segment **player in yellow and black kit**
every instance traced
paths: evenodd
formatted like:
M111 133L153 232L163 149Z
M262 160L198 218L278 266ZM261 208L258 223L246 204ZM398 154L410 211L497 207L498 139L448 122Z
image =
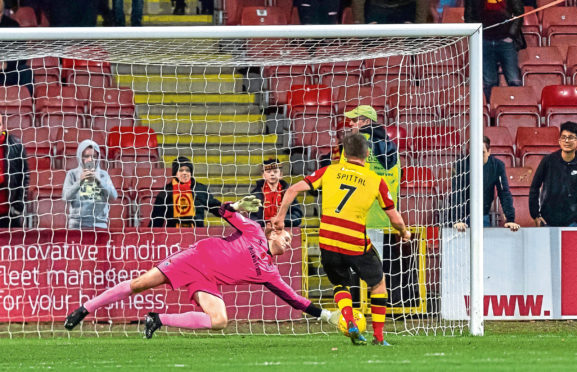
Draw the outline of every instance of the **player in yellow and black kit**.
M288 189L285 194L277 216L271 220L276 229L284 229L284 219L289 207L299 192L322 188L323 192L321 224L319 234L319 243L321 250L321 261L329 279L335 287L334 294L335 300L349 326L349 332L353 344L366 344L366 340L359 332L354 321L352 306L352 298L348 287L352 284L350 269L354 270L367 284L371 289L371 310L374 335L373 344L389 345L382 337L386 311L386 285L383 274L382 263L366 233L366 221L368 212L375 199L388 216L393 227L398 230L404 240L410 240L410 233L407 229L401 216L396 209L385 181L375 173L364 166L369 150L367 141L362 134L352 134L345 137L343 144L348 159L345 163L329 165L316 171Z

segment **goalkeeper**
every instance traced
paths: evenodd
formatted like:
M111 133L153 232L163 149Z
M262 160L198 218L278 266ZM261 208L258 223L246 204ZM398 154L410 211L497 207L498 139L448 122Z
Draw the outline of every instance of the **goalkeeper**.
M262 284L294 308L326 321L334 322L336 315L312 304L310 300L300 296L288 285L282 279L273 257L284 253L291 243L291 236L286 230L278 231L270 230L265 233L257 223L237 212L254 212L261 206L261 202L253 196L248 196L233 204L228 202L221 206L219 214L238 230L225 238L209 238L198 241L193 247L176 253L168 257L152 269L138 278L122 282L90 300L74 311L65 319L65 329L71 330L90 313L102 307L124 299L131 295L168 283L173 289L187 287L191 301L196 302L205 312L189 312L181 314L159 314L151 312L145 317L145 336L151 338L154 332L163 325L191 329L208 329L219 330L227 327L227 312L218 286L225 284Z

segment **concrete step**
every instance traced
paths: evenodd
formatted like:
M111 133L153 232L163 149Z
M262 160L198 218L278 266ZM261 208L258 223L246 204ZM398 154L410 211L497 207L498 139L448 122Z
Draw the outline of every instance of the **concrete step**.
M237 195L231 193L227 194L216 195L216 193L215 196L216 197L223 202L234 202L240 199L243 195ZM315 198L310 195L305 195L301 194L296 197L299 204L309 204L314 203L314 199Z
M170 0L146 0L144 3L144 13L149 14L153 14L157 15L164 14L172 14L173 10L173 7ZM185 9L185 16L177 16L180 17L186 17L186 15L195 15L199 9L196 9L201 6L198 0L186 0L187 7ZM130 8L125 5L126 10Z
M261 110L257 105L243 104L230 104L216 105L181 103L173 105L157 104L149 103L151 104L141 104L136 106L137 110L139 116L156 115L165 116L180 115L212 116L217 115L254 115L261 114Z
M134 100L136 104L183 104L187 103L191 104L214 105L243 104L249 105L258 103L257 94L237 93L220 94L216 93L212 94L176 93L143 93L135 92Z
M242 93L242 74L200 74L198 75L118 75L116 77L118 85L131 87L137 93L160 92L165 94L170 93L211 93L215 94L232 93Z
M190 147L190 145L211 145L211 147L226 145L252 145L258 148L265 148L269 145L274 145L278 144L279 136L275 134L253 135L242 136L228 135L216 136L194 135L169 135L157 134L158 144L161 145L180 145Z
M207 155L199 152L190 156L191 160L193 164L209 164L238 165L245 165L258 166L262 165L263 161L268 159L270 157L262 154L252 155L244 155L238 154L226 155L222 154L218 155ZM277 155L276 157L280 162L288 162L288 155ZM176 157L174 156L163 156L165 162L172 163Z
M276 158L280 156L285 156L286 153L278 150L274 144L262 146L263 145L242 144L229 146L196 145L184 146L166 145L158 147L160 156L167 157L185 156L189 157L197 155L212 156L237 156L241 155L246 156L261 156L267 159L272 158Z
M247 135L264 134L266 125L264 115L186 115L144 115L140 117L141 124L151 127L155 132L165 134L220 135Z
M256 177L250 176L228 176L224 175L212 176L208 176L199 174L197 175L195 170L194 178L199 182L209 186L212 189L220 189L224 187L233 187L237 189L248 188L252 187L255 184L257 180L262 178L260 174ZM288 183L293 184L302 180L303 176L286 176L282 178ZM243 191L239 193L244 193L249 191Z
M178 65L164 65L154 64L151 60L151 64L146 65L136 64L116 64L112 66L115 73L121 75L134 75L149 76L160 75L164 76L185 75L207 75L230 74L235 74L237 70L233 67L207 65L192 66ZM215 44L214 47L213 52L217 52L219 47Z

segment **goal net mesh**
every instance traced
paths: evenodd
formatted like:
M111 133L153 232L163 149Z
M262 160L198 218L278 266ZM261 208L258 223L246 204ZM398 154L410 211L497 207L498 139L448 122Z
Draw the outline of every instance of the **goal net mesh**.
M6 85L0 88L0 108L6 132L24 143L29 180L23 176L23 155L4 148L4 156L21 168L4 167L2 185L4 214L14 216L12 227L0 230L0 335L64 335L64 316L88 299L114 285L144 273L167 256L207 237L221 237L233 232L226 222L213 214L212 198L224 203L261 191L264 160L277 159L285 182L292 185L321 166L340 161L340 141L353 125L343 114L361 105L371 105L378 115L374 127L386 131L388 139L373 137L371 166L380 162L375 153L380 145L387 149L388 164L379 168L414 239L402 245L387 219L374 212L367 232L383 259L389 301L386 332L415 334L460 333L469 325L466 320L446 320L441 313L442 306L465 306L465 302L443 304L440 294L445 279L457 286L468 281L469 269L443 274L443 247L439 228L468 216L467 199L459 197L469 186L459 181L453 164L468 154L469 78L467 37L388 38L115 40L0 42ZM335 309L332 286L321 267L318 237L322 191L300 195L296 200L303 217L294 215L292 250L276 260L283 278L299 293L324 308ZM220 287L230 320L226 333L294 334L331 332L335 329L296 311L260 285L239 284ZM131 333L143 330L142 318L149 311L174 313L197 310L186 288L174 291L164 286L101 309L87 317L76 334ZM192 201L157 197L173 185L173 162L180 156L191 160L196 186ZM81 143L88 138L100 147L92 165L107 173L100 182L79 182L85 164ZM370 318L370 300L365 283L353 274L353 303ZM13 190L26 188L25 207L15 209ZM269 218L274 201L266 189L264 219ZM451 251L451 255L469 255L468 246ZM168 217L151 219L159 210ZM179 329L163 328L160 332L177 333Z

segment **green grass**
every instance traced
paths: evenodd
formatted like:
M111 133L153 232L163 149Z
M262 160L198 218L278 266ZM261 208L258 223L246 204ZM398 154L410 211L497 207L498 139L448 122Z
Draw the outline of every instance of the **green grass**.
M137 336L123 337L35 339L37 338L0 339L0 370L44 369L59 370L92 370L117 369L139 371L164 370L223 371L342 371L455 370L518 370L573 370L577 361L577 328L574 322L538 322L506 323L488 323L485 337L459 336L388 336L387 340L395 346L387 348L373 346L355 347L344 337L338 334L305 336L222 336L160 335L148 341Z

